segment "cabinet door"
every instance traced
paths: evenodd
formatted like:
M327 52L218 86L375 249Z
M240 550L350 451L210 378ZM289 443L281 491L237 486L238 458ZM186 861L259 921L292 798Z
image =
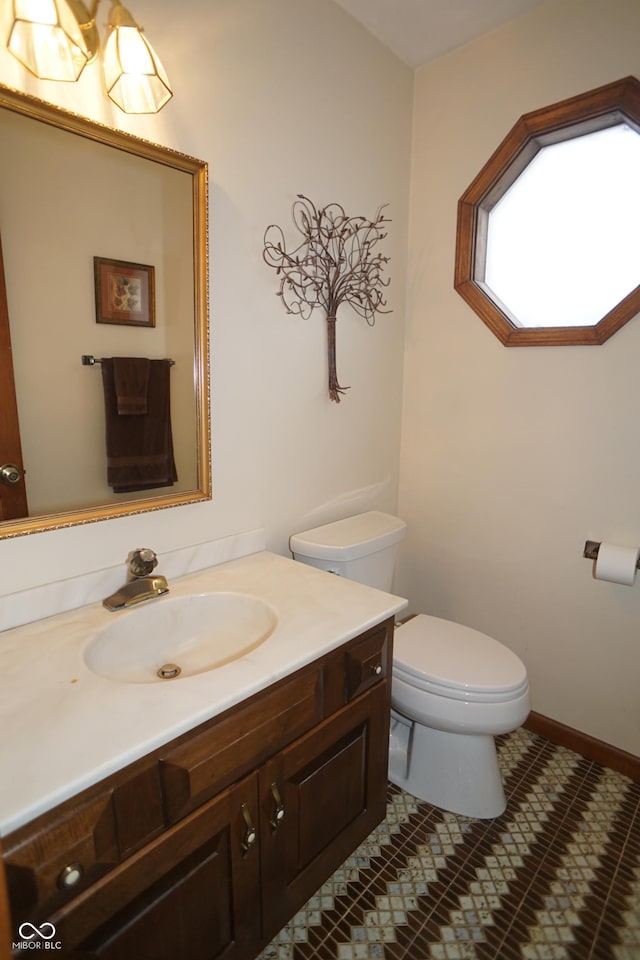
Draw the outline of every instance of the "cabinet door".
M65 955L77 960L207 960L234 960L256 953L261 938L259 850L257 777L255 773L213 800L129 860L126 865L76 899L69 907L50 918L66 951Z
M263 921L265 937L273 936L362 841L385 816L389 717L387 681L382 681L357 700L274 757L260 772L260 799L262 826Z

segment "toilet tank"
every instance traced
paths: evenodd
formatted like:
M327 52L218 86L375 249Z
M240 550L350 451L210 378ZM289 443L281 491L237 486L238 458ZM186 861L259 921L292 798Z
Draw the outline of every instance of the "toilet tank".
M292 536L288 542L294 559L347 578L389 592L391 591L398 545L405 535L406 525L404 521L383 512L372 511L326 524Z

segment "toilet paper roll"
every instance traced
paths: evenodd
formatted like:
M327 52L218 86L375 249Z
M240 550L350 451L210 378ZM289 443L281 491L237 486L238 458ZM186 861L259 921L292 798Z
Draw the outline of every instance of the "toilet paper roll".
M598 551L595 568L595 578L601 580L627 585L633 585L636 573L636 567L640 553L640 548L629 547L602 542Z

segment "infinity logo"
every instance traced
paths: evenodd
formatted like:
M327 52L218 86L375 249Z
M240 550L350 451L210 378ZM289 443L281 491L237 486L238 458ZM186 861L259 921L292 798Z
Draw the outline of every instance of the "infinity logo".
M55 936L56 932L55 926L49 922L44 922L39 928L27 921L22 923L18 930L19 936L24 940L30 940L39 935L43 940L50 940ZM45 929L51 931L45 933ZM33 931L30 933L26 931Z

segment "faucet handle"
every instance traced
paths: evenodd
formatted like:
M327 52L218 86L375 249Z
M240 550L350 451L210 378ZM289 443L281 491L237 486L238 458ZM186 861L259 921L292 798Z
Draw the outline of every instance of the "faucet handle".
M130 573L133 578L139 578L149 576L158 564L158 560L154 551L149 548L138 548L129 554L128 562Z

